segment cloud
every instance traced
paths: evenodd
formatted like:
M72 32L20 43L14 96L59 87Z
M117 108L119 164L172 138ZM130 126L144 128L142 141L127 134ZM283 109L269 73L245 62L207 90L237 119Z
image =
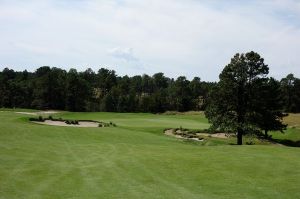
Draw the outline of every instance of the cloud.
M41 65L64 66L68 68L78 66L79 71L87 66L97 70L100 65L113 68L120 74L134 75L132 74L163 72L167 75L174 77L184 75L188 77L199 76L204 80L216 81L220 72L234 54L253 50L259 52L270 67L270 75L280 78L291 72L300 78L300 61L298 57L300 50L300 2L295 0L231 1L203 0L163 0L142 1L136 0L87 0L74 2L54 0L39 1L35 0L24 1L10 0L2 0L0 6L0 67L12 66L16 69L23 69L30 66L32 70Z
M133 48L126 48L116 47L108 50L109 55L110 55L118 59L120 59L124 60L128 62L136 62L139 60L134 56L133 52Z

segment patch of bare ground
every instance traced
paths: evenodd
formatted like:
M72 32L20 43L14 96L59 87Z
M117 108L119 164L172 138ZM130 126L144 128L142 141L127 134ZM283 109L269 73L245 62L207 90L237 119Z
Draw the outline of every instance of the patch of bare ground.
M43 122L34 121L34 123L47 125L58 126L76 127L99 127L99 123L97 122L83 121L79 121L78 124L66 124L65 121L56 121L50 120L46 120Z

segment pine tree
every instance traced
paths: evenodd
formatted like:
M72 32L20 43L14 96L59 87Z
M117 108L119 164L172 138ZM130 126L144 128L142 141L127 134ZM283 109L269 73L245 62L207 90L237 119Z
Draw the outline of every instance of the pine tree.
M245 54L237 54L232 58L230 63L225 67L219 76L220 80L216 87L211 91L208 104L205 113L208 119L212 124L212 129L218 129L237 133L237 144L241 146L243 135L248 131L255 130L258 126L253 121L253 116L255 112L256 94L253 89L254 85L258 86L261 79L265 77L268 73L269 68L264 63L264 59L260 57L260 55L252 51Z

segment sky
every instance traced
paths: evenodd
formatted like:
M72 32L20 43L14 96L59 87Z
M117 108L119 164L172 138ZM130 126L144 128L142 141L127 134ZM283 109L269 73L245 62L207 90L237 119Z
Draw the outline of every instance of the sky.
M215 0L75 0L29 0L25 1L7 0L0 0L0 69L7 67L17 70L25 70L34 71L41 66L59 67L68 70L75 67L80 72L90 67L96 72L102 67L117 71L117 75L132 75L152 74L162 72L169 77L185 76L190 80L196 75L205 81L217 81L220 73L236 53L257 52L264 58L270 69L269 75L279 79L291 73L300 78L300 0L254 0L250 1L238 0L219 1Z

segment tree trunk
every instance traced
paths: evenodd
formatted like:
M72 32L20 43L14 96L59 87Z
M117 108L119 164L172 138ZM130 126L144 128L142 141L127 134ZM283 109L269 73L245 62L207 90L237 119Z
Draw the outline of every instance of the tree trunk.
M237 137L237 145L242 145L243 139L242 141L243 131L241 128L238 128Z
M267 139L269 137L268 132L268 130L265 130L265 138Z
M239 127L237 129L237 145L242 145L243 127L244 127L245 115L245 98L244 93L245 91L244 84L243 82L239 82L238 91L238 96L237 115L237 120Z

